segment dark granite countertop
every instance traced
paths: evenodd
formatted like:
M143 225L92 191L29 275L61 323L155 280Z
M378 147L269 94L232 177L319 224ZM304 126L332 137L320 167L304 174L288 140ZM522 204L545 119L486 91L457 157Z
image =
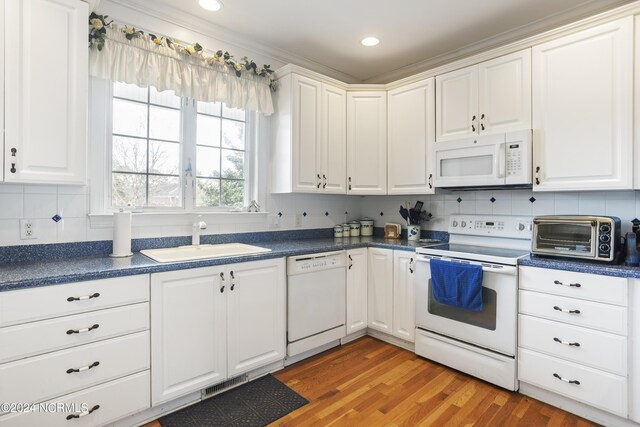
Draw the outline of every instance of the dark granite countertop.
M640 267L635 267L591 261L584 261L556 258L550 258L531 255L519 260L519 265L524 266L570 271L594 274L627 278L640 278Z
M321 238L274 241L256 241L251 244L272 249L269 253L253 255L171 263L159 263L137 252L130 258L114 258L104 255L85 257L74 257L64 260L54 260L34 262L17 262L0 264L0 292L5 291L81 281L194 268L211 266L282 257L365 247L376 247L400 250L414 251L416 247L426 245L424 243L385 239L380 237L362 237L358 238Z

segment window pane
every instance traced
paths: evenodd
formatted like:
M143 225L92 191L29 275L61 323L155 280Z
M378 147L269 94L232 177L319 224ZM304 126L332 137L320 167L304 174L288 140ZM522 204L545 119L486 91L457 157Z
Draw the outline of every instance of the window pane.
M161 107L151 106L149 108L149 123L150 129L149 136L150 138L167 140L172 141L180 141L180 111Z
M180 145L176 143L156 141L151 140L149 143L149 173L154 173L178 175L180 166Z
M149 175L149 195L148 206L159 207L177 207L181 206L180 193L180 177L175 177L159 176Z
M198 178L196 188L196 206L201 207L214 207L220 205L220 180L212 179L206 179Z
M197 145L204 145L220 147L220 118L218 118L197 114Z
M113 94L114 96L143 102L147 102L148 96L148 91L146 87L140 87L136 85L117 82L113 84Z
M112 173L112 206L127 206L130 202L135 206L145 206L146 202L146 175L139 175L119 173Z
M244 152L229 150L222 150L222 178L240 179L244 179Z
M216 148L204 147L198 146L196 156L197 159L196 164L196 175L203 177L220 177L220 150Z
M174 91L170 90L159 92L154 87L150 87L150 103L157 104L169 107L178 108L178 110L181 106L181 98L176 96Z
M241 150L245 150L245 123L232 121L228 120L222 120L222 146L228 148L232 148Z
M223 106L222 115L224 118L228 118L243 121L245 121L245 111L240 109L228 108L225 106Z
M244 181L235 181L221 180L221 206L242 207L244 204Z
M221 103L202 102L198 102L197 107L197 112L211 115L220 116L221 114Z
M147 105L135 102L117 99L113 99L113 133L118 134L146 137L147 135Z
M112 171L134 172L145 173L147 170L147 158L146 139L130 138L115 136L113 138L112 161Z

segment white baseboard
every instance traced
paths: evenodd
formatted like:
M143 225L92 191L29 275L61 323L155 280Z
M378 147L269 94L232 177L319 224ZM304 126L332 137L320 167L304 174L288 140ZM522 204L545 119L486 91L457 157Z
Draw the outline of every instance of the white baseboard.
M415 353L415 344L412 342L406 341L391 335L369 328L367 330L367 335L371 336L380 340Z

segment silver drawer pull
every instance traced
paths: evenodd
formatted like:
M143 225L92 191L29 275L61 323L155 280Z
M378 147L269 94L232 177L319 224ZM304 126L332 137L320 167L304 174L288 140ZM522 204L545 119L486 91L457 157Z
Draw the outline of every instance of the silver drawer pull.
M556 280L555 279L554 284L564 286L579 288L581 287L581 284L579 283L572 283L566 284L560 281Z
M98 360L90 365L85 366L80 368L71 368L66 371L67 374L82 372L93 368L99 366L100 362Z
M100 405L94 405L90 410L76 414L71 414L66 417L66 421L67 420L77 419L83 417L92 413L100 408Z
M570 343L572 342L569 342L563 341L556 337L553 338L554 341L564 345L579 347L580 347L580 343L576 342Z
M99 328L99 324L95 324L90 327L75 330L71 329L70 329L65 333L69 335L74 334L76 334L85 333L96 329Z
M581 313L580 310L575 309L577 310L564 309L557 306L554 306L553 309L557 311L560 311L564 313L575 314L579 314Z
M78 297L71 297L67 298L68 303L69 302L87 300L100 297L100 293L97 293L96 291L96 293L89 295L82 296Z
M553 376L558 379L567 383L571 384L580 385L580 381L576 380L569 380L562 377L559 374L555 373L554 372Z

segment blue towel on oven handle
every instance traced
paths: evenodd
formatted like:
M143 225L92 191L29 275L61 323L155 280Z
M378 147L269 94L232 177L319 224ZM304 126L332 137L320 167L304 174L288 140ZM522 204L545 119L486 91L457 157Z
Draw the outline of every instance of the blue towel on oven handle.
M482 311L483 306L482 299L482 291L483 271L481 265L469 264L436 259L430 259L430 266L433 296L437 302L448 305L468 310L477 311Z

